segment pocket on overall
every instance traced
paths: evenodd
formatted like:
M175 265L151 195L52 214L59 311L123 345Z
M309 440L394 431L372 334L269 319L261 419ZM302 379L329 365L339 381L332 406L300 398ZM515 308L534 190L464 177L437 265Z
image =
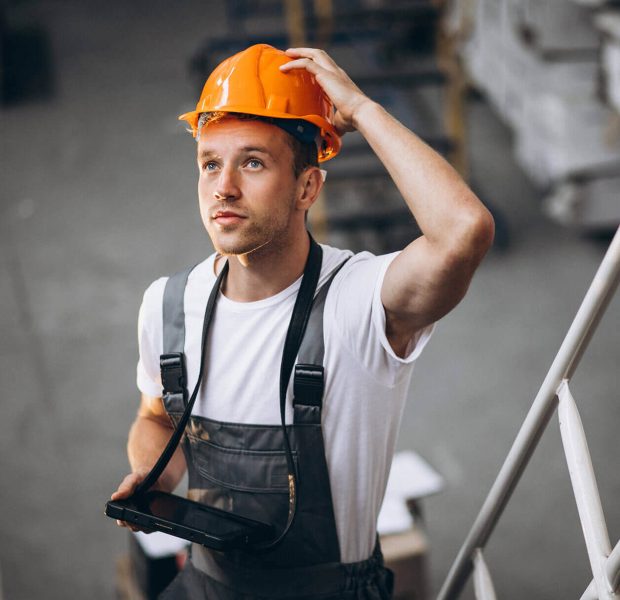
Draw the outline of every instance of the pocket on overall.
M280 527L286 523L289 499L288 471L285 450L250 450L224 447L190 434L186 439L190 447L186 453L189 475L189 496L194 500ZM296 461L295 451L292 458Z

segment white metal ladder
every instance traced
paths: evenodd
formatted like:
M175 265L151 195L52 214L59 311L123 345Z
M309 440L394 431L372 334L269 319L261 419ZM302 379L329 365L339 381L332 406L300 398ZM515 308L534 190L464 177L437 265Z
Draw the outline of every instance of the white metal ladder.
M620 599L620 541L612 551L585 435L578 410L569 388L569 382L620 280L620 231L619 227L532 405L489 493L441 588L437 600L452 600L457 598L473 570L475 595L478 600L495 600L496 596L491 577L485 562L482 551L511 496L550 419L559 403L559 417L562 440L593 575L593 579L580 600L603 600Z

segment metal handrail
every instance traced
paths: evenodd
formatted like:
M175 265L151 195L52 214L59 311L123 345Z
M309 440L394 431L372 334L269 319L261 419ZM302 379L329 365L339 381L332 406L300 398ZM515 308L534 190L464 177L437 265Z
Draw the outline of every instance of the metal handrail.
M451 600L458 597L473 568L473 557L476 549L484 548L534 451L557 405L557 393L562 382L572 376L620 280L620 231L619 227L600 265L579 309L503 464L497 477L440 590L437 600ZM607 579L617 582L619 577L615 568L620 562L620 552L615 548L605 565L605 570L611 569L612 575Z

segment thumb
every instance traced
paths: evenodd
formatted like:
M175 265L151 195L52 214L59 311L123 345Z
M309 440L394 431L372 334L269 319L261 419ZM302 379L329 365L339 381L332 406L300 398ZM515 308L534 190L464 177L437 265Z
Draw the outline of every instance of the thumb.
M127 498L132 495L135 489L140 482L145 476L141 473L131 473L125 477L121 483L118 488L111 496L111 500L117 500Z

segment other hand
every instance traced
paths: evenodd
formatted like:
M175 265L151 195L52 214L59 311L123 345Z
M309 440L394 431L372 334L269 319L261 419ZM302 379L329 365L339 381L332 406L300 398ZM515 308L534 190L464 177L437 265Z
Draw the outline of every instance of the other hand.
M127 475L123 480L116 491L111 496L111 501L119 500L128 498L133 495L137 487L146 477L151 470L147 468L143 468ZM152 533L153 530L141 528L140 526L121 520L117 520L117 525L121 527L126 527L135 532L140 531L147 533ZM152 489L156 489L160 486L156 483Z

